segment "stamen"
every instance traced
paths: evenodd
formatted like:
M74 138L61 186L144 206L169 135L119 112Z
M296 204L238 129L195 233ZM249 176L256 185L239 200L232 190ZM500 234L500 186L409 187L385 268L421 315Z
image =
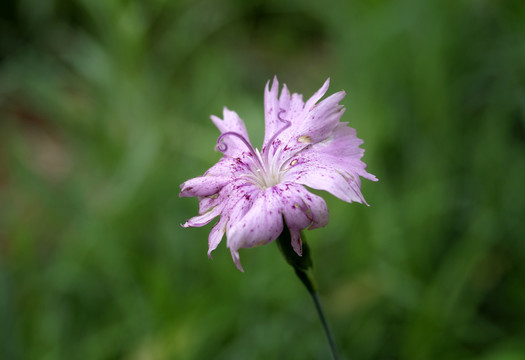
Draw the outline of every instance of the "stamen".
M226 152L228 148L227 144L223 142L223 139L227 136L232 136L236 137L242 141L246 146L248 150L253 156L257 161L262 168L264 168L260 159L260 155L256 152L250 143L246 138L240 134L236 132L230 131L231 132L226 132L221 135L218 139L216 145L216 149L224 153Z
M268 156L269 150L273 142L280 134L291 126L291 121L281 118L281 114L286 112L286 110L281 108L278 114L278 120L284 123L286 125L285 126L275 133L268 142L265 149L262 151L264 151L265 159L266 163L268 160Z
M241 140L248 150L251 155L251 160L254 166L249 166L250 172L243 175L245 179L263 189L279 184L281 175L279 169L279 162L275 162L279 155L277 152L278 147L275 148L273 154L269 155L271 145L280 134L291 126L291 121L284 120L281 115L287 110L280 109L277 119L285 125L273 135L261 153L258 149L254 149L248 140L240 133L232 131L223 133L217 140L216 149L224 153L228 150L228 145L222 141L227 136L233 136Z
M246 146L250 152L254 155L256 155L254 150L250 143L240 134L236 132L226 132L220 135L218 139L216 145L216 149L222 152L226 152L228 148L227 144L222 142L225 137L230 135L239 138Z
M289 157L286 160L282 161L282 164L279 170L280 172L284 172L288 171L291 167L295 166L298 162L298 160L293 158L298 155L306 151L311 148L312 145L307 145L307 146L294 153ZM287 164L290 166L286 168Z

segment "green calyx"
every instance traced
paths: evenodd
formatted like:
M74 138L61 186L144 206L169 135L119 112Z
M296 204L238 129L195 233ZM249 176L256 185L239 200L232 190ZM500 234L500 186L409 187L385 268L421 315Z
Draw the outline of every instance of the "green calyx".
M293 267L296 273L299 278L307 288L310 293L315 293L317 288L313 274L313 263L310 254L310 249L303 236L301 236L302 240L302 254L301 256L296 253L292 246L290 231L285 225L283 231L277 239L277 244L286 261Z

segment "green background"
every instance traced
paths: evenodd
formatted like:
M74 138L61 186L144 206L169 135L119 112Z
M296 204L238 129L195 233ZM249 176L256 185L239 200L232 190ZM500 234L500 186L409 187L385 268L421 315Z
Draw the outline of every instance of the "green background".
M322 1L288 0L247 1L3 0L0 6L0 358L14 359L327 359L329 352L310 298L274 244L240 251L245 273L237 271L223 242L214 253L214 262L206 257L209 228L184 229L179 225L198 211L196 198L178 198L179 183L201 174L221 157L213 149L219 133L208 118L210 114L222 115L223 105L235 110L245 121L255 145L263 140L263 87L275 75L293 91L308 97L331 76L331 91L347 90L345 120L365 139L365 163L380 182L363 182L363 194L371 206L345 203L325 193L331 217L328 227L305 233L312 250L321 297L344 359L452 359L519 360L525 356L525 2L477 0Z

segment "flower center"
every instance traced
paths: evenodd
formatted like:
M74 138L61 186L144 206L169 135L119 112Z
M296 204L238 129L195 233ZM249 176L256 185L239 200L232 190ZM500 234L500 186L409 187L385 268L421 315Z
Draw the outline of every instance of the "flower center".
M291 122L282 118L281 115L286 110L281 109L278 115L278 119L286 125L280 129L272 136L263 149L261 154L258 149L254 149L248 140L242 135L236 132L225 132L218 138L216 148L223 153L227 152L228 147L226 143L223 142L223 139L228 136L232 136L238 138L246 147L251 155L250 159L252 159L252 166L250 166L250 172L244 175L248 180L263 189L273 187L281 182L281 176L284 172L281 169L281 165L278 160L279 156L276 148L274 146L273 154L270 155L270 150L276 138L285 130L291 126Z

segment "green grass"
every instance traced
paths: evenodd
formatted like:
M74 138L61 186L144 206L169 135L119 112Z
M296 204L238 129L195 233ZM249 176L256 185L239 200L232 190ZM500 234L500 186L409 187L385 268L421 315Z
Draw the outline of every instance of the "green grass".
M365 161L379 183L363 182L363 192L371 207L346 203L326 194L331 220L327 227L306 233L312 251L322 299L343 359L456 359L515 360L525 358L525 266L525 189L525 4L521 1L335 1L329 5L319 1L128 1L84 0L47 2L27 0L0 4L0 359L326 359L329 351L311 301L274 244L240 251L246 273L237 272L224 243L214 253L214 262L206 259L208 227L185 230L179 225L197 212L197 199L179 199L179 183L201 174L221 156L213 150L218 134L208 115L221 115L223 105L237 111L247 124L252 141L260 143L263 137L263 87L276 74L291 90L309 96L330 76L332 91L347 90L345 118L365 142Z

